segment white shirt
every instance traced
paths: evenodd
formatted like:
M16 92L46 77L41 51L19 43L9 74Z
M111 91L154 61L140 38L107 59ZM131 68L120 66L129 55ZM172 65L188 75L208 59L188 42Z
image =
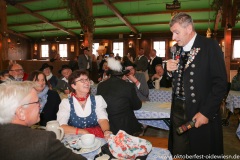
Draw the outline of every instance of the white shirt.
M140 55L138 58L139 61L141 58L142 57L145 55Z
M197 35L196 32L192 39L187 43L189 44L186 44L183 48L184 51L190 51L192 47L194 42Z
M151 58L150 63L151 66L153 61L156 57L156 56L154 57L149 57Z
M88 54L87 56L85 53L85 56L88 61L87 65L87 69L91 68L90 67Z
M62 78L62 80L68 83L68 78L67 80L64 76L64 78Z
M59 110L57 114L57 121L58 121L60 125L67 124L68 124L69 119L71 110L69 100L65 98L65 99L62 100L59 106ZM108 121L108 115L106 111L107 105L105 101L101 95L95 95L96 106L96 110L97 120L102 119L107 119ZM86 117L90 115L91 113L91 101L90 96L89 96L86 103L84 111L82 108L75 97L73 97L73 102L75 111L77 116L82 117Z

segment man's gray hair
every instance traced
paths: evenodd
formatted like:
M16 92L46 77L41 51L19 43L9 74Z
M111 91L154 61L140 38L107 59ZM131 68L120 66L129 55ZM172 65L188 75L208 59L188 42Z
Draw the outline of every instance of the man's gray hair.
M24 98L27 97L32 89L37 86L36 82L28 81L21 82L17 81L8 81L1 84L0 85L0 124L6 124L11 122L14 117L16 110L21 105L29 103L30 99L31 98ZM28 107L28 105L24 105L24 107Z
M191 16L185 13L181 12L179 13L175 15L174 15L169 24L171 28L175 23L178 23L184 28L188 26L188 25L192 25L193 29L194 30L195 30L194 28L194 24Z

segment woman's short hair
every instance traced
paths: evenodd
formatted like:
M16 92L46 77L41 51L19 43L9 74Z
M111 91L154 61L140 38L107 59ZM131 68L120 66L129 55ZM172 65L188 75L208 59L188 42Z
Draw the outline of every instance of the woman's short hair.
M20 105L26 104L30 102L30 98L25 98L29 95L30 91L36 87L36 83L34 82L26 81L22 82L16 81L7 81L1 84L0 85L0 124L6 124L11 122L14 117L17 107L22 106ZM24 105L24 107L28 107L28 105Z
M181 12L179 13L174 16L173 17L170 22L170 27L172 27L175 23L179 23L181 26L185 28L186 27L189 25L192 25L193 31L194 29L193 21L190 15L189 15L185 13Z
M75 70L75 72L74 70L70 76L69 75L68 82L70 91L75 93L75 89L71 87L72 84L76 84L75 80L81 76L82 75L84 75L88 77L88 73L85 71L79 70Z

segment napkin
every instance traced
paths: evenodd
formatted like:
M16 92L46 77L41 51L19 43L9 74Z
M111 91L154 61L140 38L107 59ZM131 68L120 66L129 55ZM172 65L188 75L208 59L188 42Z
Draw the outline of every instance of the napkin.
M137 137L132 136L128 134L124 131L123 130L119 130L119 132L115 135L111 134L109 139L108 140L109 149L111 153L115 158L122 159L127 159L132 160L138 158L136 157L140 158L142 156L146 156L150 152L152 148L152 144L148 141L144 139Z

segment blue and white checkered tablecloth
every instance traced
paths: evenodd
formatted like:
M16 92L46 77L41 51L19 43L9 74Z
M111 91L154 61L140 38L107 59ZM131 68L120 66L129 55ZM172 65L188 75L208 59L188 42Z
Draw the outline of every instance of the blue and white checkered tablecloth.
M226 100L227 104L226 102L227 105L226 106L233 114L234 110L234 109L239 108L240 108L240 91L233 91L231 89ZM240 140L240 123L236 132L237 135Z
M146 125L150 126L167 130L169 130L169 128L166 123L165 123L163 119L165 119L165 120L170 118L170 111L171 103L169 102L165 103L157 102L144 102L141 109L139 110L135 110L134 112L137 119L139 119L139 122Z
M240 123L237 129L236 133L239 139L240 139Z
M163 102L161 103L167 102L171 102L172 98L172 88L160 88L159 90L157 89L149 89L149 98L151 102Z
M240 108L240 91L233 91L231 89L226 100L227 104L226 108L227 107L231 112L233 112L235 108Z
M172 96L172 88L162 88L158 89L149 89L149 98L151 102L163 102L161 103L167 102L171 102ZM97 85L95 84L96 85L92 85L91 88L91 93L95 95L97 92Z

